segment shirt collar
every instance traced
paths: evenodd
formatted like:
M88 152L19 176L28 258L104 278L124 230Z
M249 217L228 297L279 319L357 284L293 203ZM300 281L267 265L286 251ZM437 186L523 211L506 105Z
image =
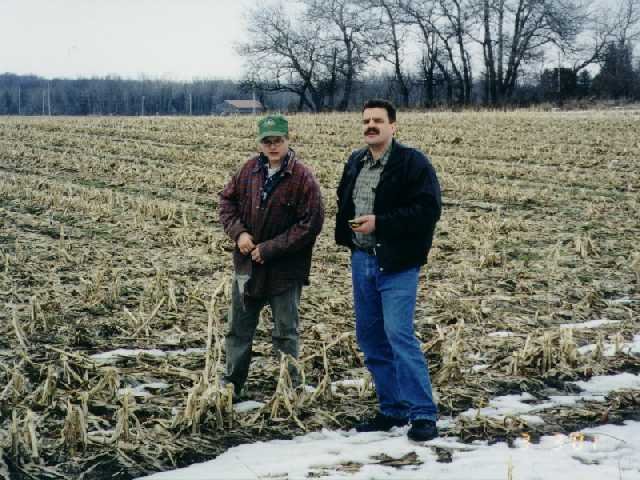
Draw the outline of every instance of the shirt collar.
M382 156L375 161L374 160L370 149L367 149L367 153L363 160L366 163L371 167L379 165L383 167L385 166L390 156L394 141L392 141L385 152L384 152Z
M280 166L279 171L291 174L293 168L295 156L295 152L290 148L286 155L284 156ZM262 153L260 153L257 158L257 161L253 170L254 173L258 173L264 169L268 169L269 167L268 158Z

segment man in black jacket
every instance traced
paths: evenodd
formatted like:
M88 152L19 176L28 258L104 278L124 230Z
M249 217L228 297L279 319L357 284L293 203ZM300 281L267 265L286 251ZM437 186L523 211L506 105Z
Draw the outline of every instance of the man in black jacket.
M415 334L413 323L420 266L425 264L441 209L440 187L434 170L427 157L418 150L398 143L393 137L396 130L396 109L390 102L383 100L368 100L363 107L363 134L367 147L353 152L347 161L337 192L336 242L352 250L352 276L357 339L375 384L380 410L376 415L355 426L358 431L383 431L410 423L409 438L418 441L430 440L438 435L436 426L437 408L434 402L427 364Z

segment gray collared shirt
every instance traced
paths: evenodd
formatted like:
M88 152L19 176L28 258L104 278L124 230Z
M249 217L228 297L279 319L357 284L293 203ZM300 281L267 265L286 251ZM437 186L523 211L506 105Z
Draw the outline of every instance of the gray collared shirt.
M364 164L356 180L353 192L353 199L355 207L355 217L372 214L374 209L375 191L379 182L381 173L389 158L393 142L378 160L374 161L370 150L368 150L366 155L362 161ZM370 234L365 234L354 232L354 241L357 246L363 248L375 247L376 243L376 238L374 233Z

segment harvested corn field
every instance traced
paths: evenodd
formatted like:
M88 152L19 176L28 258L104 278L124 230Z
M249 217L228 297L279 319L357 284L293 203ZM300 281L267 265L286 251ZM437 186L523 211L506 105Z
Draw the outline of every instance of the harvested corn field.
M4 118L0 127L0 478L130 478L211 458L236 444L290 436L322 428L343 429L376 407L375 395L355 341L348 253L333 243L334 192L347 154L361 144L358 114L299 115L290 118L291 144L320 180L327 209L327 222L316 247L310 287L304 290L301 310L303 347L299 365L310 388L292 386L285 359L276 358L271 349L269 312L262 315L247 392L256 403L238 409L231 401L231 392L220 387L233 246L217 221L217 194L255 146L254 118ZM528 438L640 417L640 388L609 391L605 400L583 400L541 410L542 423L523 415L496 418L486 408L494 397L526 393L525 404L541 404L552 395L576 395L578 383L599 375L640 372L640 194L640 115L634 112L520 113L400 113L398 139L429 152L443 187L444 208L428 266L422 270L416 322L438 395L441 413L453 420L442 433L465 441ZM451 453L437 452L446 462Z

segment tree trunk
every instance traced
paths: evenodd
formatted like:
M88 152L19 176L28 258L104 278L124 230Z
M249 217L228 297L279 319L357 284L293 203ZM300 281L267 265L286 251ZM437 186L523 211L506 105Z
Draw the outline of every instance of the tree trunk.
M394 68L395 76L399 86L402 99L402 106L407 107L409 106L409 88L405 77L402 71L402 66L400 55L400 42L397 35L396 20L394 17L390 7L386 2L382 2L381 4L386 11L392 36L392 45L394 56Z
M502 102L502 98L498 96L503 89L504 79L503 64L504 66L504 0L499 0L498 21L498 55L497 66L496 93L495 102Z
M497 94L496 75L495 62L493 50L493 41L490 26L490 19L489 0L483 0L484 42L484 47L485 61L487 89L487 103L491 105L495 105L497 100Z
M353 47L345 31L342 33L347 51L347 55L346 64L347 62L343 96L338 106L339 111L347 111L351 99L354 77L353 54Z

